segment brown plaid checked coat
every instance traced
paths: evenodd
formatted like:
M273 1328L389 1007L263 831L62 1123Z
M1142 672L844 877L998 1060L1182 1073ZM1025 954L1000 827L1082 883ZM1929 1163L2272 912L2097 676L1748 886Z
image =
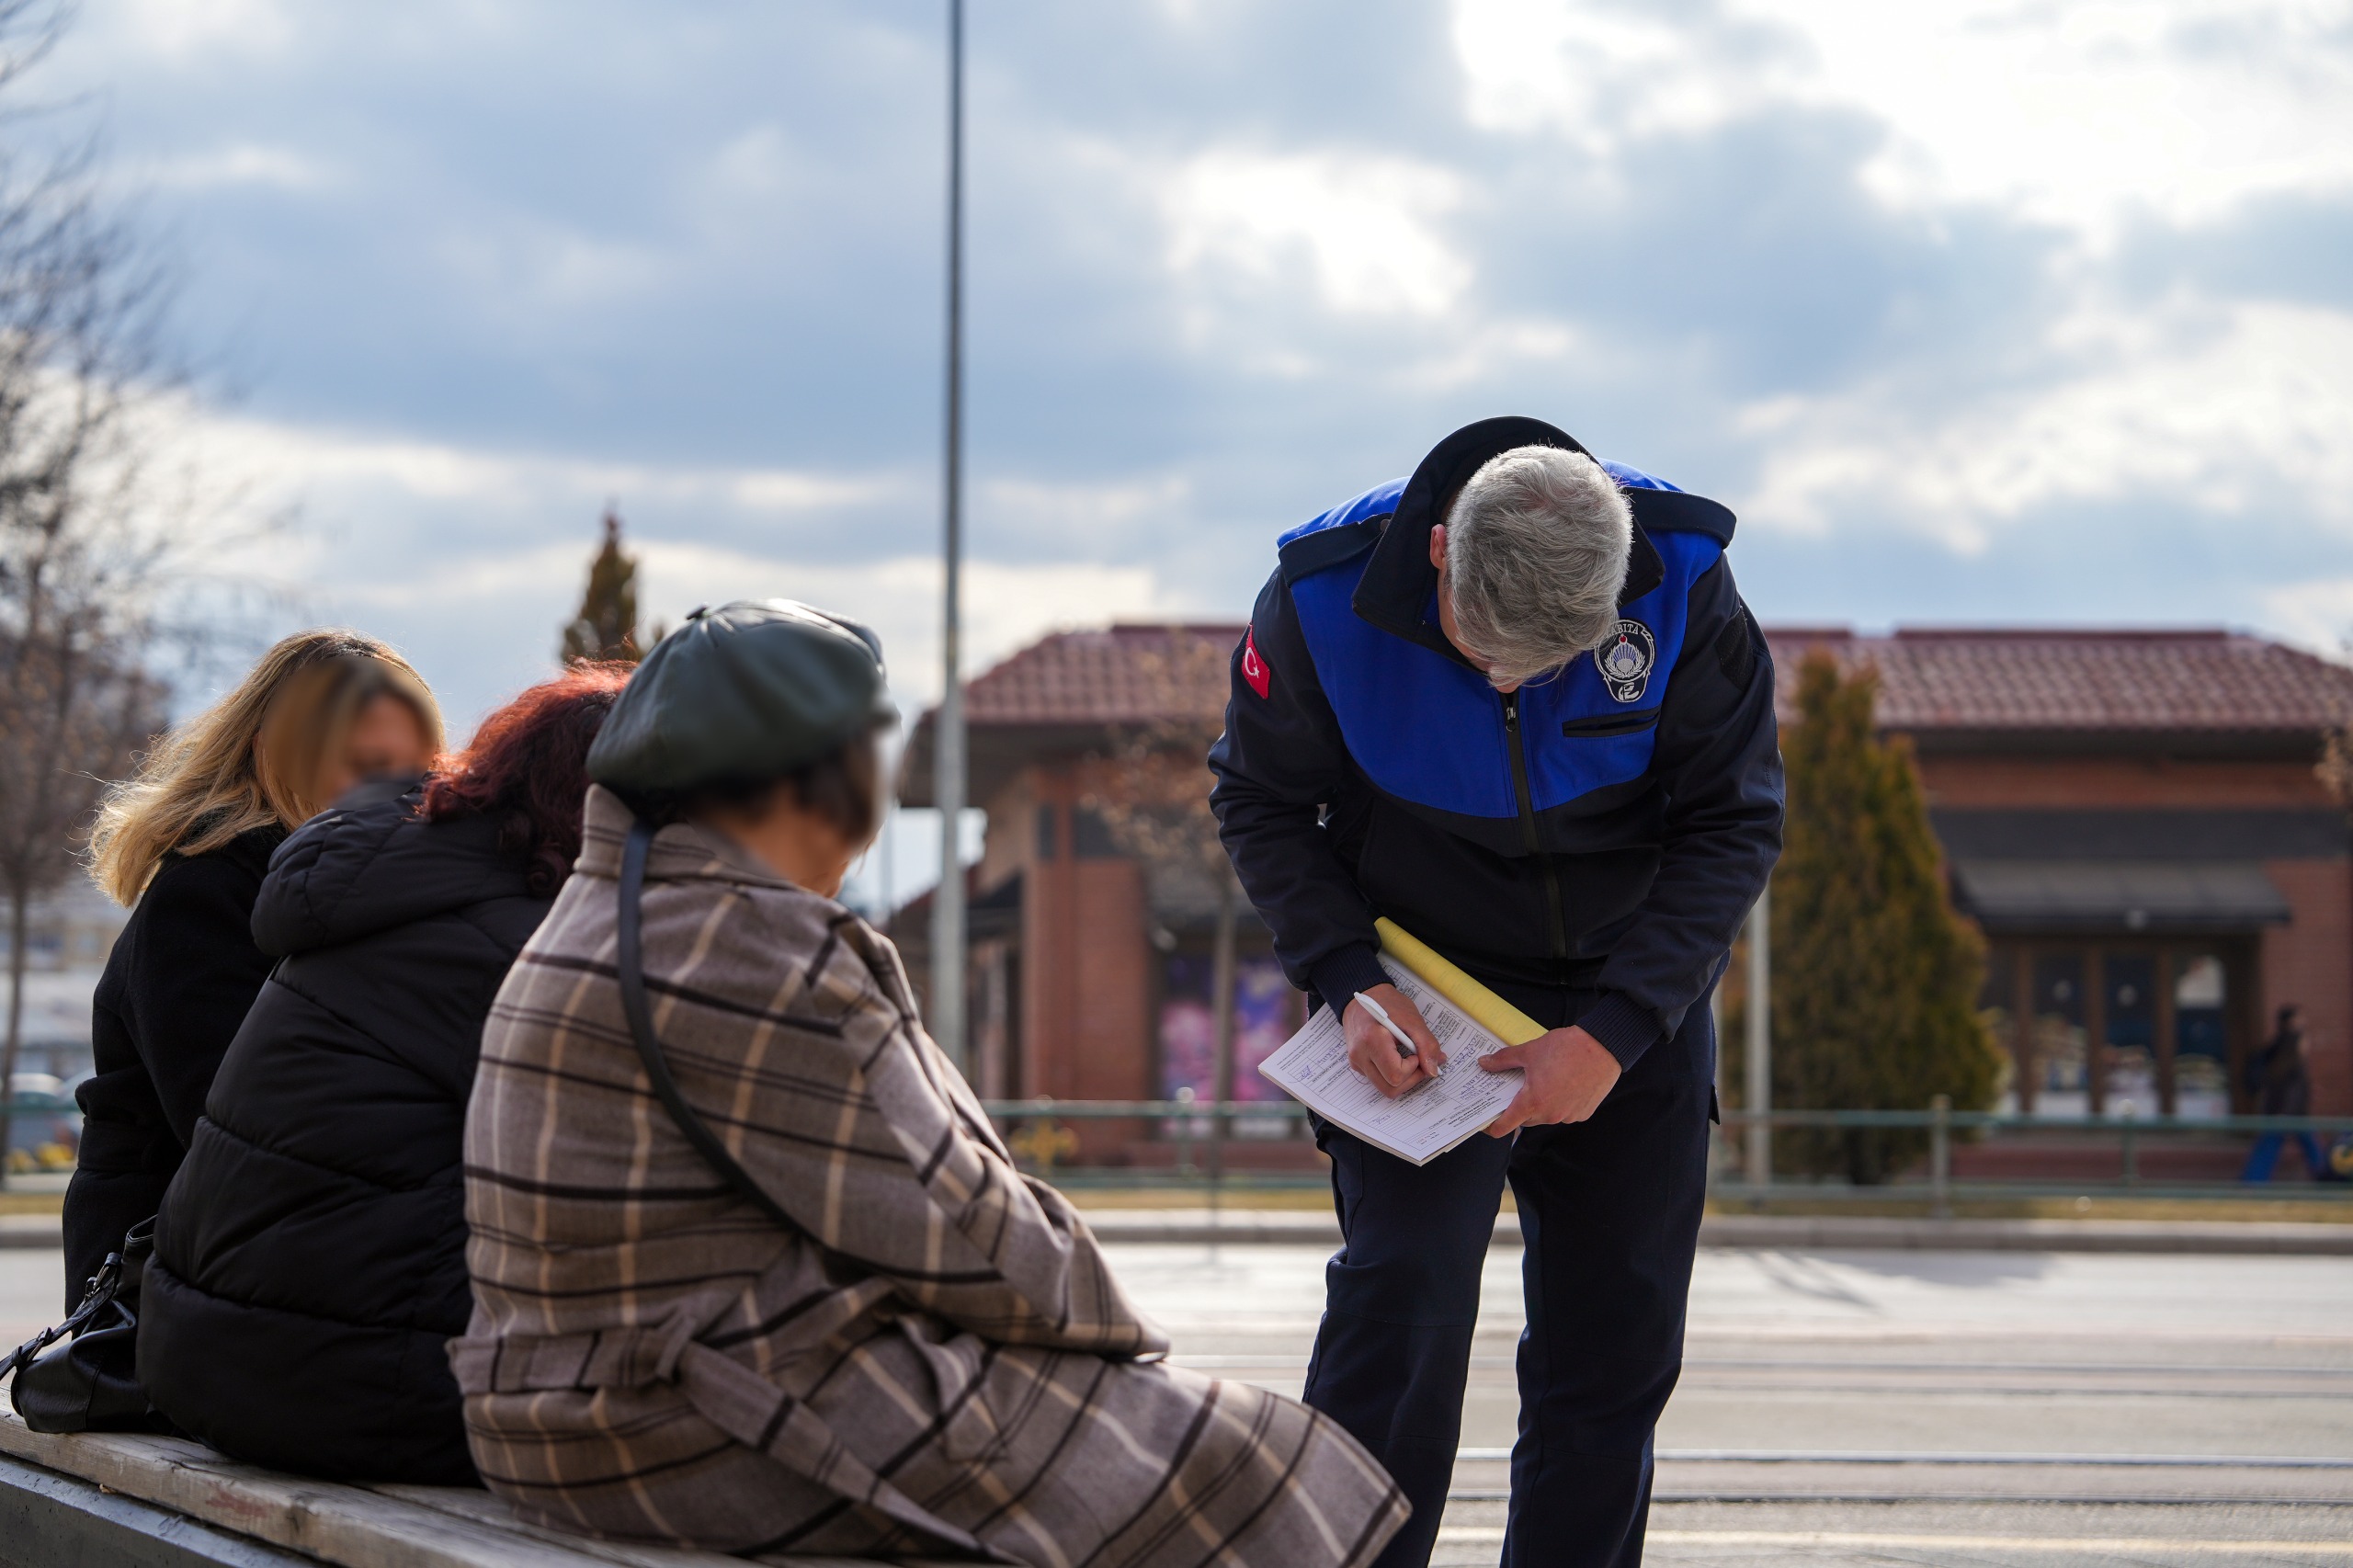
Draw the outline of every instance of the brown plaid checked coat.
M1124 1297L1085 1225L1056 1193L1018 1175L967 1088L919 1026L895 949L846 908L786 882L720 835L676 824L653 842L642 907L644 965L655 1027L684 1095L799 1226L786 1231L738 1197L677 1131L644 1078L623 1018L614 965L618 863L630 816L615 797L594 790L578 869L505 983L488 1024L465 1140L474 1320L452 1348L473 1454L489 1486L534 1520L610 1538L689 1543L740 1553L957 1554L1060 1568L1310 1568L1368 1562L1407 1512L1391 1480L1339 1427L1289 1398L1139 1359L1166 1342Z

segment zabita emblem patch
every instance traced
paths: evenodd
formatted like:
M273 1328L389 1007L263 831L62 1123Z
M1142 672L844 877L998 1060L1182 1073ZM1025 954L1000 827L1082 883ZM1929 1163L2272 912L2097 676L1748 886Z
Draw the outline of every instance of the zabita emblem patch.
M1635 619L1620 619L1607 640L1594 651L1595 665L1612 698L1620 703L1634 703L1643 698L1655 661L1655 640L1650 629Z

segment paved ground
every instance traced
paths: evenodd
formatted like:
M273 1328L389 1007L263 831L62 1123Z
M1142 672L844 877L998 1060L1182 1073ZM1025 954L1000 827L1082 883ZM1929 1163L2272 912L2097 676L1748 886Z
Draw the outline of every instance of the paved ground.
M2353 1259L1965 1253L1707 1251L1695 1285L1689 1369L1665 1421L1650 1561L1673 1563L1995 1564L2338 1562L2353 1567ZM1120 1273L1173 1331L1183 1360L1296 1392L1320 1303L1322 1251L1313 1247L1114 1246ZM1512 1346L1520 1326L1515 1254L1492 1256L1461 1465L1437 1561L1452 1568L1495 1563L1503 1522L1501 1451L1513 1437ZM51 1317L62 1290L54 1254L0 1252L0 1339L13 1344Z
M1659 1494L1649 1559L1662 1562L1804 1562L1811 1563L2353 1562L2353 1260L1999 1253L1709 1251L1697 1270L1688 1374L1662 1425ZM1321 1253L1307 1247L1116 1247L1120 1271L1175 1332L1182 1359L1296 1391L1319 1304ZM1471 1453L1508 1448L1516 1412L1509 1358L1520 1325L1516 1254L1492 1255L1463 1442ZM1448 1565L1493 1565L1500 1547L1505 1466L1477 1457L1461 1465L1437 1560ZM1927 1462L1931 1455L1968 1455L1979 1463ZM2248 1458L2321 1462L2247 1465Z
M0 1250L0 1346L11 1348L57 1319L63 1312L63 1257L55 1252Z

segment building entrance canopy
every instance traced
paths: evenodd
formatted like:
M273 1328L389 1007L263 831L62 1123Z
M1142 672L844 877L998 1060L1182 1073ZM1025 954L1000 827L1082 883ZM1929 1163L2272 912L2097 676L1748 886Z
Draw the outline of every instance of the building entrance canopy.
M2291 905L2258 862L2228 860L1987 859L1957 859L1952 871L1961 903L1989 930L2248 931L2290 920Z

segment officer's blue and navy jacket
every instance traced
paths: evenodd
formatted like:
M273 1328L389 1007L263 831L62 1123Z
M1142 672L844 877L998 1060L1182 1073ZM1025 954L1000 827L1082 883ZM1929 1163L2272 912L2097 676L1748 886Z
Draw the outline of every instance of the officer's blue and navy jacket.
M1734 520L1725 507L1631 469L1605 463L1631 502L1636 529L1615 632L1553 678L1503 696L1449 642L1439 628L1428 533L1468 476L1496 453L1530 443L1585 449L1560 430L1536 420L1503 417L1470 426L1439 443L1407 479L1380 486L1281 536L1279 567L1256 599L1250 631L1234 653L1225 731L1210 754L1222 838L1291 980L1335 1006L1385 978L1377 962L1376 915L1388 916L1488 982L1594 991L1597 998L1577 1020L1626 1066L1679 1028L1686 1011L1706 994L1779 853L1783 801L1769 654L1723 558Z

